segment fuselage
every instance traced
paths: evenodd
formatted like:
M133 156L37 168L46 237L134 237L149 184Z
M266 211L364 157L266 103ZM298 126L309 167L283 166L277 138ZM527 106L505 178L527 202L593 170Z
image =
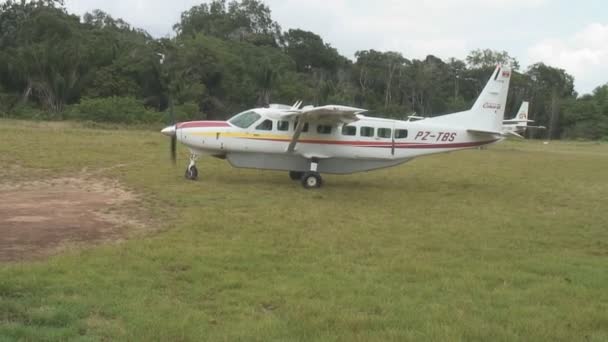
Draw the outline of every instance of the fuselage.
M466 128L446 127L434 123L432 119L410 122L406 121L369 117L358 115L359 120L352 123L327 125L320 123L308 123L299 137L295 150L291 153L287 153L288 146L292 140L297 124L296 120L284 120L274 114L276 110L263 108L244 112L227 121L197 121L181 123L176 126L176 138L196 155L204 154L227 158L234 166L266 169L289 170L307 169L309 160L313 158L320 159L321 172L332 173L349 173L369 170L397 165L419 156L476 147L496 142L501 139L468 133Z

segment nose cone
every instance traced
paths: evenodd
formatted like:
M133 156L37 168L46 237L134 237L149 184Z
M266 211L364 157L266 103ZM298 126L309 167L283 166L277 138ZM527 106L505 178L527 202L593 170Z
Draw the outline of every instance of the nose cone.
M168 126L161 130L161 133L167 136L175 136L176 132L176 126L174 125L172 126Z

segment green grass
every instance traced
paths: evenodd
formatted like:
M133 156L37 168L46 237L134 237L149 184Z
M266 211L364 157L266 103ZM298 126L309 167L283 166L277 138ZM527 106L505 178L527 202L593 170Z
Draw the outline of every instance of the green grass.
M73 124L0 121L0 177L6 182L98 171L100 176L114 178L141 195L141 212L157 225L155 232L120 243L71 250L47 260L0 265L0 340L276 340L367 341L371 340L608 341L608 144L510 141L485 150L472 150L418 159L401 167L350 176L326 176L324 189L307 191L283 173L233 169L226 162L210 158L199 160L200 182L184 181L185 151L181 150L176 169L168 161L168 140L156 132L125 130L92 130Z

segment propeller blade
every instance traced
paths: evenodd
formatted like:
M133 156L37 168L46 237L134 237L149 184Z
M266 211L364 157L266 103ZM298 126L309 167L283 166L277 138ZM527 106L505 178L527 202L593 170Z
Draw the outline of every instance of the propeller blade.
M171 136L171 151L170 149L172 163L175 165L176 163L176 149L177 141L176 136L175 134Z
M171 160L174 166L176 163L176 156L177 140L176 135L177 137L177 127L175 115L173 105L173 103L170 98L168 99L169 103L169 110L170 122L172 126L171 144L170 149Z

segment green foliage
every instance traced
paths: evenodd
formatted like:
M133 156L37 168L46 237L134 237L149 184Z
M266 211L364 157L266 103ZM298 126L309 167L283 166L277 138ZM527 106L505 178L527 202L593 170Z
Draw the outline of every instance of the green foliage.
M565 128L563 134L564 137L574 139L582 138L591 139L601 139L606 140L608 137L608 84L595 89L592 95L587 95L577 99L572 99L564 103L563 118Z
M175 105L173 109L176 121L179 122L198 120L203 120L206 118L204 114L200 112L198 104L192 102L182 103L184 104ZM166 114L169 115L169 113Z
M499 64L504 65L508 65L514 70L519 70L519 62L515 58L510 56L507 51L496 51L489 49L477 49L470 52L466 59L469 66L473 68L492 68Z
M0 103L0 112L13 116L13 107L20 102L19 115L61 119L66 106L76 104L83 98L127 97L134 98L164 116L171 102L176 106L185 105L184 118L206 117L212 119L223 119L247 108L275 103L291 104L298 100L314 105L336 103L369 109L376 115L400 118L412 113L425 116L433 116L462 110L471 106L497 63L508 64L514 69L505 116L511 116L524 100L530 102L530 118L549 129L541 134L548 138L579 137L598 139L607 136L603 104L577 98L573 86L573 77L564 70L537 63L520 72L518 61L506 52L487 49L472 50L464 61L453 58L445 60L430 55L422 59L410 59L396 51L359 50L351 62L315 33L293 28L283 33L272 17L270 8L259 0L215 0L198 5L184 12L175 27L177 37L154 39L146 32L99 9L84 14L82 20L66 11L61 0L41 1L6 1L0 5L0 91L11 96L10 102ZM31 112L32 107L48 113L43 115Z
M286 45L286 53L295 61L298 72L310 72L314 69L322 69L334 72L341 66L346 64L347 60L338 53L336 49L325 43L321 37L311 32L305 31L298 29L291 29L284 34L284 41Z
M193 35L201 33L227 40L233 40L251 43L255 45L278 46L280 38L280 26L272 20L270 10L262 1L252 0L232 1L228 3L224 0L215 0L208 4L204 3L194 7L182 14L180 22L173 27L181 35Z
M117 97L113 96L105 98L84 98L77 104L70 106L67 117L74 120L83 120L97 122L120 123L132 124L133 123L155 123L162 122L164 119L162 114L158 112L149 110L145 108L142 102L132 97Z
M57 120L62 119L61 114L47 111L42 109L34 104L18 102L18 103L9 109L5 109L5 117L15 118L20 119L43 120Z

